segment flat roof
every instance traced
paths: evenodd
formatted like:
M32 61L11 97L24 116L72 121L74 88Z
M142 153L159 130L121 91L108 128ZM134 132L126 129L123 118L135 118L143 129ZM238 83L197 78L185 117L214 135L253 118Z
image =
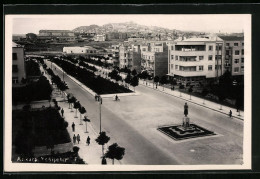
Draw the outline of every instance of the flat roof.
M238 37L240 36L219 36L220 38L226 41L244 41L244 36L240 37L242 36Z

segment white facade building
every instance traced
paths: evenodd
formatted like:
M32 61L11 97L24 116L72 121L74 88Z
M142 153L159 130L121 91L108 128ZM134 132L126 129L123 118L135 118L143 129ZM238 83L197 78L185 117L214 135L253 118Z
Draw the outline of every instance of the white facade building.
M209 37L207 38L193 38L182 40L175 41L169 44L168 63L169 64L168 69L168 75L177 79L177 80L185 83L190 82L190 83L194 82L205 81L205 79L214 78L218 77L222 75L224 70L223 59L224 61L223 51L224 49L223 40L217 37Z

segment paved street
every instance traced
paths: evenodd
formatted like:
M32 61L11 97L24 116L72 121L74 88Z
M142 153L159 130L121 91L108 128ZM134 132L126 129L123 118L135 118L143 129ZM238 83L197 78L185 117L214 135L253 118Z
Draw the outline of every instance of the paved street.
M140 85L135 90L141 95L120 97L120 102L113 101L112 98L104 98L102 106L102 130L106 131L111 138L111 142L116 142L121 146L126 148L126 153L122 162L124 164L142 164L147 165L151 164L155 165L164 164L172 165L177 164L241 164L243 152L243 121L234 118L230 119L227 115L217 112L208 109L188 102L189 108L189 116L193 122L218 134L215 136L198 138L177 142L164 135L157 130L158 126L174 124L179 124L182 122L184 101L180 99ZM87 92L65 75L65 80L69 87L68 92L73 93L80 102L87 110L87 114L90 119L94 132L99 133L99 104L95 102L94 97ZM62 72L57 68L55 72L62 78ZM46 63L50 68L50 61ZM95 141L92 138L92 143Z

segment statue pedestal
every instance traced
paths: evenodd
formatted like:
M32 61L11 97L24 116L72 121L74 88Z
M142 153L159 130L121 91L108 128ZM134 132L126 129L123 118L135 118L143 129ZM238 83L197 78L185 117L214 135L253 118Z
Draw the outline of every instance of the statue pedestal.
M183 116L183 122L182 127L186 128L190 127L190 118L185 116L184 118Z

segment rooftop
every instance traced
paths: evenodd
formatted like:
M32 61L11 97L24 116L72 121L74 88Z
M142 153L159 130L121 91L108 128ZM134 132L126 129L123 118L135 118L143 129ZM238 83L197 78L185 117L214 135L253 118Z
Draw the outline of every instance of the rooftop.
M16 42L12 42L12 47L24 47L20 45L15 43Z
M240 37L242 36L219 36L220 38L226 41L243 41L244 40L244 36Z

